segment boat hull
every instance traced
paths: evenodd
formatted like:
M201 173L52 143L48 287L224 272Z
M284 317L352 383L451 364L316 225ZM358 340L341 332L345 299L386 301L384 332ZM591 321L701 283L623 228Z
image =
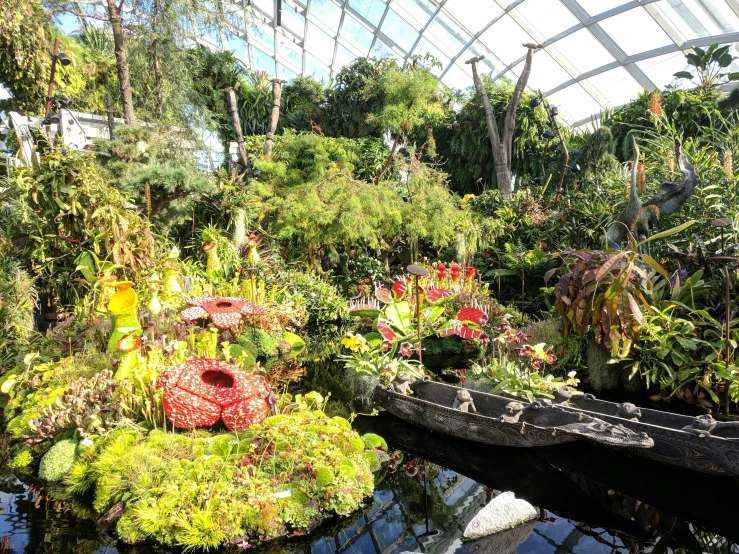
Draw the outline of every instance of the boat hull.
M381 387L376 387L373 399L377 405L399 418L429 430L480 443L516 447L536 447L560 444L575 441L577 437L532 425L521 423L503 423L493 418L471 413L464 412L387 390Z
M640 409L639 421L619 417L618 405L595 398L591 395L584 395L570 400L577 408L565 408L576 413L581 412L614 424L619 424L636 432L646 432L654 441L654 447L650 449L629 449L633 454L664 463L681 467L700 472L719 475L739 475L739 424L716 422L717 427L710 433L684 430L693 426L697 418L654 410ZM718 437L713 433L724 434Z

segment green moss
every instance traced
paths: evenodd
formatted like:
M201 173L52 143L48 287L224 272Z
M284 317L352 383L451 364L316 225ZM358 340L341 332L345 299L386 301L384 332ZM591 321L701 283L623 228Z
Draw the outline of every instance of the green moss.
M295 489L291 489L291 496L286 499L281 507L282 517L283 522L288 524L297 529L307 529L319 514L318 509L310 503L310 498L303 492Z
M41 459L39 470L39 477L45 481L54 482L60 481L70 470L74 464L77 458L77 441L70 439L65 439L54 444L48 452Z
M366 457L363 442L345 419L329 417L320 410L299 406L289 413L271 417L243 433L174 432L162 430L145 431L130 427L115 430L83 445L62 439L53 448L68 444L72 462L59 486L64 495L92 494L94 511L89 517L99 518L120 501L124 502L123 514L116 525L120 539L129 542L154 540L164 545L192 550L213 549L228 541L247 538L250 543L282 536L286 530L308 529L327 517L352 513L373 490L372 468L376 459ZM289 496L279 495L288 490Z
M388 446L386 442L383 438L378 435L371 433L367 433L361 437L363 441L366 448L371 449L379 449L384 451L388 451Z
M334 482L335 476L333 471L330 467L324 466L319 466L316 471L316 481L319 486L325 486L330 484Z
M346 419L342 417L338 416L335 416L331 418L331 419L344 429L351 429L351 423Z
M33 457L29 448L24 448L14 456L13 460L11 461L10 466L15 469L22 469L28 467L33 461Z
M356 452L361 452L365 449L365 444L360 437L355 435L350 438L349 443L352 449Z
M242 347L245 343L252 343L257 349L258 355L269 357L275 356L279 347L280 339L277 339L271 336L262 329L254 328L247 328L240 338L239 343Z
M228 457L231 453L236 451L238 445L238 441L235 434L231 433L219 435L207 440L207 444L205 450L205 454L212 456Z
M372 472L378 471L381 467L381 463L379 459L375 453L371 451L364 451L363 456L365 461L369 466Z

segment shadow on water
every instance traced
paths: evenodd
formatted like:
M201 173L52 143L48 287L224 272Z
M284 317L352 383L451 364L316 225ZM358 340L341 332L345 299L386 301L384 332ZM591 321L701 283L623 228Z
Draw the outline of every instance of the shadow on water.
M338 520L302 540L274 544L257 551L315 554L388 554L409 551L440 553L651 553L698 554L702 552L739 552L739 515L733 507L739 488L735 479L689 472L579 442L539 449L505 448L480 445L425 431L385 413L375 417L359 416L353 424L361 432L374 432L386 438L390 447L404 453L394 472L385 471L380 477L373 499L352 517ZM0 477L0 554L173 554L181 551L150 545L124 546L88 521L78 520L59 503L44 500L36 491L8 474ZM462 530L479 509L487 503L495 491L513 491L540 509L540 520L496 542L471 544L461 541Z

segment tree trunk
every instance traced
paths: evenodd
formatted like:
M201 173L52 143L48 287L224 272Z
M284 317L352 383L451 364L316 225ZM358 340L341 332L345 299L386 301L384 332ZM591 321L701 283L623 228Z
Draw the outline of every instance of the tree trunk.
M158 119L162 119L163 115L163 103L161 79L161 70L158 52L159 35L158 22L159 9L160 5L160 0L154 0L152 19L152 26L153 38L151 44L152 65L155 79L155 90L157 105L157 115Z
M232 86L224 90L227 94L231 114L240 156L245 169L245 171L248 165L248 156L244 144L244 139L239 116L237 103L236 99L235 90Z
M263 152L265 156L271 156L275 132L278 124L282 90L282 84L288 82L278 79L272 79L273 91L273 105L270 117L269 126L267 133Z
M391 163L401 137L399 133L395 137L391 150L381 170L377 175L375 180L375 184L379 184L382 177L389 167Z
M509 166L512 159L512 144L515 127L515 120L517 109L526 86L530 75L534 52L537 46L532 44L527 46L528 50L523 70L519 77L512 96L508 106L504 123L503 137L502 141L506 149Z
M501 139L496 119L483 83L478 73L477 64L484 56L476 57L464 62L471 65L474 85L484 107L488 131L491 144L494 164L498 186L502 197L506 201L510 199L513 191L513 187L511 171L512 147L512 142L515 129L515 118L517 109L530 74L533 54L538 45L524 45L529 49L524 68L519 78L508 106L504 122L503 135Z
M118 5L115 0L107 0L108 13L113 31L114 44L114 48L124 119L128 125L132 125L136 124L136 119L133 106L132 91L130 80L128 63L122 24L121 12L124 0Z

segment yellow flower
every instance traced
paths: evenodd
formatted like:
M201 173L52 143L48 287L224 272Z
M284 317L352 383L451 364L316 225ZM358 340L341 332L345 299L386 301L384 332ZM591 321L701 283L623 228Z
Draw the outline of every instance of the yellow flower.
M541 360L545 360L547 356L547 353L545 349L547 343L539 343L534 346L534 352L532 358Z
M465 209L467 204L470 199L475 198L475 194L466 194L462 199L460 206L460 207L463 211Z
M134 289L132 288L133 282L129 281L118 281L110 284L110 286L114 286L117 290L110 299L108 303L108 310L113 316L130 315L136 313L138 302L138 298Z
M579 384L580 380L576 378L576 371L570 371L568 374L568 378L566 381L567 385L569 385L575 387Z
M367 341L363 336L359 334L355 335L350 332L347 337L346 337L341 340L341 344L346 348L354 352L358 351L361 353L365 352L368 348Z

